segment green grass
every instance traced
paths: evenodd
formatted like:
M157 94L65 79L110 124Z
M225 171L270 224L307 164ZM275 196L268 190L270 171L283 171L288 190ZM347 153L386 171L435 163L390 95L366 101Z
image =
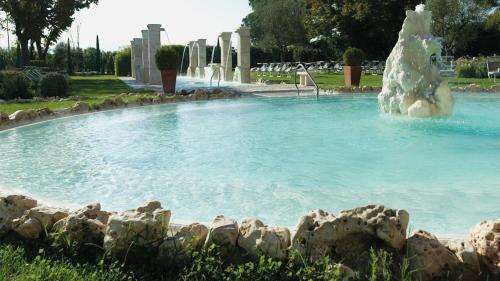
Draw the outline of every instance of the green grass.
M344 80L344 75L335 73L335 74L316 74L316 80L320 87L324 89L328 89L336 87L341 87L345 85ZM450 77L452 78L447 78L449 82L452 87L461 87L466 86L472 84L476 84L483 87L489 87L495 84L492 79L462 78ZM383 81L383 75L367 75L363 74L361 80L361 86L382 87ZM284 83L293 84L294 82L294 76L288 77L284 76L280 77L264 76L259 76L254 72L252 76L253 81L257 81L260 77L264 80L286 82Z
M54 259L45 257L44 251L40 251L37 255L31 255L23 248L7 245L0 245L0 280L19 281L119 281L136 280L132 276L125 271L122 267L115 264L108 266L102 263L98 264L86 264L72 263L68 260L64 258Z
M102 98L102 97L118 95L122 93L127 93L131 90L125 83L120 80L115 76L107 75L102 75L100 76L75 76L71 77L69 93L70 96L74 96L91 97L89 98L97 97Z
M115 76L107 75L103 75L101 76L73 76L70 80L69 95L82 97L84 101L92 105L101 103L106 98L113 97L125 93L131 92L133 90ZM58 110L71 107L75 104L75 101L49 101L47 102L40 102L20 103L16 102L0 104L0 112L11 114L18 110L23 110L47 108L54 110ZM135 97L124 97L125 102L134 98Z

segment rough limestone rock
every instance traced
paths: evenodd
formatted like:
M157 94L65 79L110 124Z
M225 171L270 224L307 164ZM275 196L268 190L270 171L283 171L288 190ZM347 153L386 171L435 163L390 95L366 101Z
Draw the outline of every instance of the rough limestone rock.
M126 106L126 102L124 101L122 97L116 97L114 100L114 104L119 107L123 107Z
M207 100L209 98L208 93L204 90L200 89L196 89L193 95L193 99L196 100Z
M269 227L259 220L246 219L242 221L239 231L239 235L237 243L239 247L245 250L245 252L254 258L259 258L259 256L263 254L276 259L284 260L288 255L288 249L291 243L290 238L290 232L287 228Z
M208 233L208 228L204 225L196 223L190 225L182 227L173 237L167 237L164 241L159 248L159 260L165 259L188 258L191 250L199 250L204 244L206 240Z
M483 221L472 230L469 237L470 242L480 258L481 262L485 264L493 274L500 276L500 219L493 221Z
M9 115L5 114L7 113L1 112L0 113L0 125L4 124L10 121Z
M99 245L103 244L106 228L110 213L101 210L101 205L97 203L95 204L89 205L82 209L72 213L65 218L55 223L53 227L54 231L66 236L69 240L83 244L88 243L93 243Z
M317 210L308 215L301 218L297 226L297 230L292 239L292 250L297 251L304 256L307 256L313 259L320 259L326 256L346 258L348 254L355 255L361 252L366 252L376 241L382 241L389 247L396 250L400 250L404 247L406 239L406 231L409 221L409 214L403 210L399 210L389 209L379 205L369 206L341 212L338 217L321 210Z
M68 216L68 212L65 210L57 208L44 206L40 206L28 210L21 218L13 220L12 225L12 229L19 235L24 238L29 239L35 240L40 238L42 234L46 231L50 231L55 223L63 219Z
M71 112L74 113L79 113L77 114L85 113L89 112L91 109L90 105L88 103L84 102L78 102L71 108Z
M435 278L456 276L458 267L460 263L459 259L453 252L443 245L440 242L436 237L429 233L424 231L417 231L413 236L408 239L407 244L407 252L410 262L410 270L414 271L414 277L417 280L426 281L430 281ZM451 280L456 280L452 278Z
M399 38L387 61L384 75L382 91L379 95L379 104L382 111L386 113L421 118L426 117L451 115L453 110L453 99L447 82L442 79L437 64L441 57L442 46L439 40L431 34L432 13L425 10L425 5L418 5L416 11L407 11L405 20L402 29L399 34Z
M171 216L171 212L162 208L160 202L151 202L143 206L136 209L114 214L109 217L104 240L104 248L114 254L125 254L129 248L134 247L153 248L158 246L166 235Z
M12 196L0 197L0 237L4 236L7 233L12 230L12 221L19 218L28 210L37 207L37 201L31 198L25 196L17 195L10 195Z
M223 216L217 216L213 221L208 234L207 239L205 244L209 246L213 244L218 245L221 255L228 255L233 252L236 247L239 232L238 229L238 223L234 220L226 218Z
M463 280L471 281L478 280L481 274L481 268L478 256L471 244L463 241L455 240L449 240L442 243L456 255L459 260L461 264L462 274Z

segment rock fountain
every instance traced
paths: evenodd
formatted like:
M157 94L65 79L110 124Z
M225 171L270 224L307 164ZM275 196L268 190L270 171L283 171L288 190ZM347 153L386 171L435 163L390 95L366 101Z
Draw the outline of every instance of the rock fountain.
M435 62L440 59L442 48L440 40L431 34L432 15L430 11L425 11L425 5L418 5L415 11L407 10L402 29L399 34L399 38L387 61L383 82L383 89L378 98L381 110L386 113L421 118L440 116L447 116L452 114L454 102L447 81L442 79L438 67Z

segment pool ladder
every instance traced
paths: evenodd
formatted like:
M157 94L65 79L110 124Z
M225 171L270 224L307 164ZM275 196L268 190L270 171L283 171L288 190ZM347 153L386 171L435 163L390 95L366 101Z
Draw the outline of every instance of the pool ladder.
M316 91L316 97L319 98L319 95L320 89L316 81L312 76L305 66L302 64L298 64L296 68L295 69L294 81L296 89L297 89L297 93L298 97L300 94L300 90L298 86L297 79L298 70L301 69L303 69L307 75L308 77L313 83L315 87Z

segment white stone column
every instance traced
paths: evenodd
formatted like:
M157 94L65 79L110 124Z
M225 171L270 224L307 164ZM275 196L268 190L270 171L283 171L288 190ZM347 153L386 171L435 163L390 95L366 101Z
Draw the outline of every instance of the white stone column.
M155 56L156 52L161 46L161 30L162 32L161 24L148 24L149 36L148 48L149 58L149 79L150 84L161 85L162 83L160 70L158 68L156 64Z
M220 73L222 74L221 80L224 81L232 81L233 79L232 66L232 52L231 41L232 33L230 32L224 32L220 34L221 42L221 69Z
M250 51L251 47L250 34L250 29L246 27L241 27L235 32L237 35L237 67L235 72L235 76L236 82L243 83L251 83L250 71L251 67L251 58Z
M188 45L189 45L189 66L187 72L187 76L193 78L197 77L196 76L196 72L198 65L198 59L197 42L195 41L190 41Z
M131 55L132 59L132 72L134 76L133 77L138 81L142 81L142 67L143 63L142 59L143 51L143 42L142 38L134 38L132 42L132 51Z
M196 72L196 77L202 79L205 77L205 67L207 66L206 49L206 39L200 39L197 41L198 55L198 64Z
M148 54L149 46L148 48L149 40L149 31L147 30L142 30L142 39L143 43L142 52L142 81L146 83L150 83L149 74L149 52Z
M135 49L134 40L132 40L131 43L131 72L132 78L136 79L135 67L134 69L135 63L135 55L134 57Z

